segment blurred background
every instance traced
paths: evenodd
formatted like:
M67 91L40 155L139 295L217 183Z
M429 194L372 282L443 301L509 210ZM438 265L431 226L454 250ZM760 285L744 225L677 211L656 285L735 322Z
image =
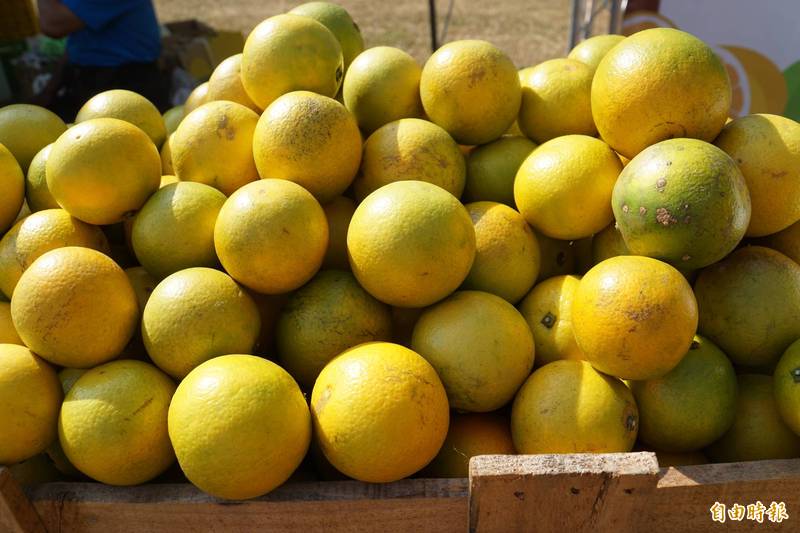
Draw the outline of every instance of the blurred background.
M510 1L462 0L437 0L435 4L440 35L444 33L442 42L463 39L482 39L490 41L508 53L518 66L523 67L566 54L572 0L514 0ZM343 0L335 2L346 8L361 29L367 47L382 45L394 46L403 49L422 62L431 54L429 28L429 2L425 0L376 1L372 0ZM211 0L155 0L155 4L161 20L177 20L185 17L185 13L201 13L203 21L216 28L240 30L247 33L266 16L288 11L301 2L294 0L241 0L222 2Z
M430 54L433 46L459 39L485 39L505 50L520 69L566 54L570 46L591 35L614 32L627 34L654 26L676 27L697 35L712 45L726 64L734 89L733 116L756 112L770 112L800 119L800 0L770 0L758 3L751 0L644 0L398 0L394 1L344 0L337 2L348 10L361 29L367 47L387 45L404 49L422 63ZM152 0L160 26L162 45L159 68L170 88L169 101L160 106L179 104L195 86L206 80L215 66L225 58L241 51L247 33L264 18L288 11L302 2L298 0ZM31 0L0 0L0 104L21 101L48 105L58 73L64 66L65 39L52 39L40 35L36 2ZM104 0L93 0L100 6Z

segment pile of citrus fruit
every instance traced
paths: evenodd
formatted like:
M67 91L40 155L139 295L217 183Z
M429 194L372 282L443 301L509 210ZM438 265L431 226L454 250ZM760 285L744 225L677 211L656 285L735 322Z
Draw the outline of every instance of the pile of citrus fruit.
M22 476L42 477L49 464L62 476L123 486L184 477L215 497L243 499L262 495L294 477L390 482L409 476L465 476L470 456L485 454L657 451L663 465L800 457L800 174L800 124L779 116L755 115L730 120L731 86L724 66L707 45L687 33L668 28L586 40L565 57L519 71L505 53L485 41L448 42L422 65L402 50L381 46L365 50L361 34L345 10L331 3L313 2L265 20L250 33L242 54L227 58L185 104L162 115L144 97L118 89L91 97L69 127L46 109L20 104L0 109L0 350L0 461Z

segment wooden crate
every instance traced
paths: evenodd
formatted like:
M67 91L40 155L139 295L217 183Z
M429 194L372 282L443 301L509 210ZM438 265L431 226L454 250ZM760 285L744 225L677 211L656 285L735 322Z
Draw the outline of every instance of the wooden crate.
M352 481L299 483L288 484L263 497L243 502L227 502L210 497L189 484L149 485L125 488L111 487L96 483L48 483L23 492L5 469L0 472L0 532L29 533L114 533L245 532L256 531L308 533L318 531L332 532L413 531L417 533L466 531L468 515L468 479L415 479L386 484L369 484Z
M126 488L109 487L94 483L49 483L23 491L5 469L0 469L0 532L103 533L127 532L148 533L201 531L228 532L268 531L303 532L465 532L619 532L800 531L800 460L790 460L659 468L654 454L644 452L627 454L512 456L485 456L472 458L470 479L413 479L382 485L345 481L288 484L261 498L244 502L227 502L211 498L190 485L154 485ZM767 509L773 501L784 503L789 518L775 524L765 512L762 523L748 519L713 522L710 509L718 502L730 510L735 503L744 507L760 501Z
M573 533L594 532L627 532L670 533L720 531L800 531L800 459L660 468L653 453L642 452L629 454L510 456L480 456L472 459L470 475L470 530L483 533L516 531ZM726 505L726 510L737 504L746 507L760 501L766 508L772 501L785 503L789 519L775 524L765 515L762 523L744 518L740 522L727 517L724 523L712 521L711 508L717 503Z

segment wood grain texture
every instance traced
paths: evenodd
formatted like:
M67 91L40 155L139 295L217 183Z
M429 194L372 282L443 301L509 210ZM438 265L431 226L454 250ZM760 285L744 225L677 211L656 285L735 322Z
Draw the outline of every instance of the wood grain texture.
M412 479L384 485L359 483L354 481L288 484L261 498L242 502L229 502L211 497L189 485L153 485L127 488L109 487L93 483L58 483L43 485L28 492L30 497L50 532L110 533L135 531L139 533L222 532L268 531L273 532L366 532L370 531L449 532L466 530L468 517L468 487L466 479Z
M0 466L0 532L7 533L46 533L43 525L38 515L18 484L11 474L8 468Z
M546 532L563 530L569 533L596 532L668 532L672 533L716 531L800 531L800 459L658 468L653 454L642 452L630 454L591 455L487 456L473 458L470 467L470 530L476 532ZM772 501L785 503L790 519L774 524L765 515L763 523L745 519L738 521L727 519L724 524L712 522L710 508L718 501L729 508L735 504L746 506L758 501L768 508Z
M657 483L659 468L654 454L645 452L633 454L597 454L514 456L475 456L470 463L470 530L476 532L540 531L545 532L564 530L569 532L598 531L630 531L634 526L635 515L642 500L636 497L639 492L650 491Z
M484 456L471 459L470 479L411 479L388 484L368 484L351 481L288 484L261 498L238 503L214 499L188 484L168 484L123 488L91 483L51 483L28 489L30 503L6 469L0 470L0 532L95 532L180 533L192 531L229 532L271 531L286 532L459 532L467 530L478 532L628 532L783 531L800 532L800 460L789 460L676 467L659 469L654 454L645 452L632 454L512 456ZM715 503L748 505L758 501L768 507L772 501L785 503L790 518L782 523L726 520L725 525L711 521L710 507Z
M640 515L637 521L639 531L646 531L656 527L679 533L698 531L777 531L800 532L800 460L792 459L720 464L687 466L662 469L655 493L648 501L647 512ZM723 503L729 508L735 504L746 506L758 501L768 507L773 501L786 503L789 519L780 523L772 523L766 516L763 523L748 520L736 521L728 520L723 524L712 522L710 508L717 502Z

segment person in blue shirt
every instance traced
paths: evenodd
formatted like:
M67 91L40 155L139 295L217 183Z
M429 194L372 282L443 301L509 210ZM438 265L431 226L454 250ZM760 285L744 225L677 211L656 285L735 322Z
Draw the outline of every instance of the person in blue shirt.
M168 105L169 81L159 70L157 63L161 50L160 31L152 0L38 0L40 27L44 34L55 38L66 37L66 62L55 98L50 107L66 121L72 122L83 103L97 93L112 89L128 89L145 96L163 111Z

